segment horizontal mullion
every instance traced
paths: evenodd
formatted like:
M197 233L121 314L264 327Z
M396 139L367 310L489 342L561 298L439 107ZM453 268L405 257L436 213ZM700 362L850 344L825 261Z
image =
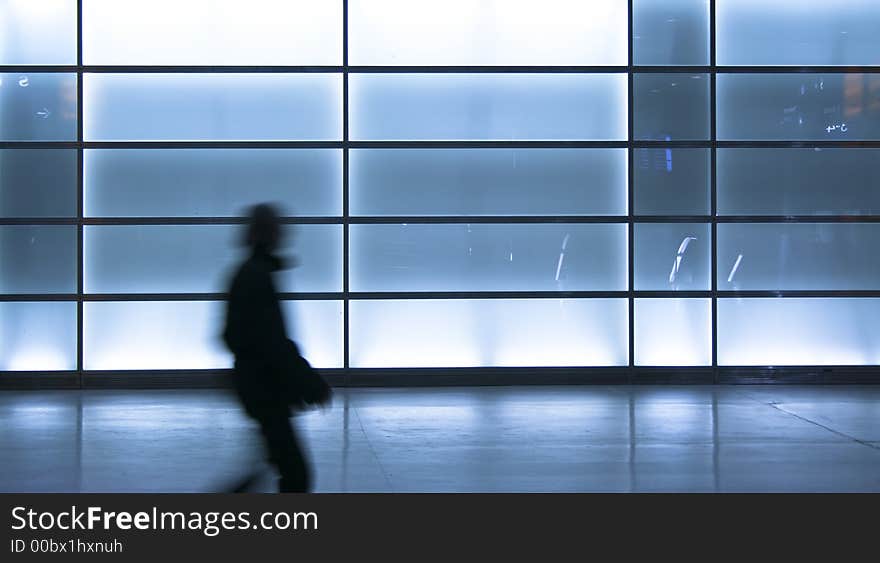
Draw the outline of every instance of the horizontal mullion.
M825 141L817 140L719 140L716 143L716 147L721 149L730 148L880 148L880 140L839 140L835 141L831 140Z
M81 220L83 225L126 225L130 226L153 225L234 225L246 224L250 219L239 216L230 216L228 217L88 217ZM302 217L288 216L279 219L282 224L344 224L344 218L337 216L306 216Z
M492 148L627 148L627 141L623 140L489 140L358 140L346 142L346 147L351 149L372 148Z
M325 300L462 300L489 299L554 299L649 298L669 299L700 298L880 298L880 289L874 290L762 290L710 291L638 290L630 292L626 290L592 291L425 291L403 292L399 291L377 292L306 292L300 293L286 292L278 294L280 299L286 301ZM219 301L227 299L226 293L215 292L211 293L99 293L78 295L74 293L44 294L0 294L0 302L102 302L175 301Z
M204 65L75 65L0 65L0 72L15 73L73 73L77 72L92 73L344 73L510 73L575 73L590 74L635 72L640 73L707 73L730 74L743 73L766 74L829 73L837 74L856 73L880 73L880 66L874 65L835 66L821 65L656 65L431 65Z
M312 149L320 148L339 149L343 148L343 141L283 140L270 141L260 140L214 141L210 140L194 141L185 141L163 140L161 141L87 141L82 144L84 149L154 149L217 148L221 149L230 148L253 149L273 148Z
M672 141L638 140L630 142L622 140L437 140L383 140L327 141L294 140L272 141L259 140L243 141L168 141L86 141L81 143L74 141L0 141L0 149L185 149L189 148L198 149L265 149L278 148L301 149L419 149L540 148L714 148L880 148L880 139L853 141L790 141L770 140Z
M876 290L746 290L732 291L720 290L716 293L718 298L876 298L880 297L880 289Z
M504 215L404 216L395 215L391 216L353 216L346 218L339 216L287 216L279 219L283 224L322 225L343 225L460 224L625 224L629 220L627 215L542 215L538 216L516 215ZM27 218L0 218L0 226L80 225L95 226L204 225L240 225L248 223L248 218L241 216L186 216L172 217L87 217L79 220L75 217ZM851 224L880 222L880 215L773 215L738 215L734 216L684 215L637 215L632 218L635 223L655 224L660 223L709 223L732 224L783 223L842 223Z
M437 74L448 73L477 74L506 73L567 73L590 74L626 73L631 69L624 65L351 65L345 68L347 73L433 73Z
M526 216L468 216L457 215L453 216L351 216L348 220L348 224L391 224L395 225L404 224L538 224L567 223L623 223L627 222L627 216Z
M715 218L715 222L720 223L851 223L875 223L880 222L880 216L876 215L855 215L837 216L815 215L799 215L791 216L787 215L773 216L748 215L740 216L726 216L722 215Z

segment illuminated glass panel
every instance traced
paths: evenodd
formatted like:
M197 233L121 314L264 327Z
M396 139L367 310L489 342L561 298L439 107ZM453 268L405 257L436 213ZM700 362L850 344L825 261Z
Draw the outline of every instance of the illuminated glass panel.
M837 298L829 299L787 298L755 298L751 299L718 299L718 352L720 365L753 366L817 365L877 365L880 361L880 299Z
M634 100L634 137L640 140L695 140L708 139L710 135L709 78L707 74L680 74L659 73L655 74L637 74L633 76Z
M77 341L77 304L73 302L0 302L0 371L52 371L76 369Z
M282 304L289 337L296 341L302 354L316 368L343 368L343 301L302 300L304 301L284 301Z
M844 149L832 148L738 148L717 150L718 212L723 215L880 215L880 190L876 189L876 182L880 174L880 149L848 148Z
M323 0L175 0L126 1L119 0L83 0L83 51L85 64L107 65L340 65L342 61L342 2Z
M710 184L711 151L706 149L646 148L634 150L634 195L635 213L639 215L710 215Z
M717 79L717 136L723 140L880 140L880 74L839 73L835 74L795 73L791 74L718 74Z
M77 213L77 151L73 149L1 149L0 154L0 217L8 218L21 217L75 217Z
M762 0L716 0L717 39L717 60L719 65L785 65L811 66L834 65L843 66L876 65L880 57L880 44L877 40L877 31L880 27L880 5L874 0L776 0L769 2Z
M285 213L306 216L339 216L342 210L342 151L338 149L90 149L85 151L84 171L85 185L85 215L91 217L193 217L204 216L227 217L245 215L249 206L268 201L278 203Z
M627 246L626 224L402 224L398 225L351 225L350 232L351 286L354 291L485 291L626 290Z
M94 370L173 369L214 369L231 367L231 357L225 348L221 338L225 304L214 301L182 301L142 302L85 302L84 307L84 355L85 369ZM284 303L284 309L289 335L296 339L304 356L316 367L341 367L342 302L305 301Z
M37 293L76 293L77 253L77 226L59 225L25 226L0 226L0 293L10 294Z
M528 0L436 0L425 2L406 0L349 0L349 33L351 65L627 65L627 4L616 0L547 0L540 2Z
M633 56L635 65L709 65L709 0L633 0Z
M667 299L636 299L634 312L635 364L641 366L707 366L712 364L711 340L712 336L711 299Z
M474 215L627 215L627 155L625 149L355 149L350 152L351 212L355 215L389 216Z
M340 74L228 73L198 74L101 74L84 75L84 136L91 141L157 140L339 140L342 133L342 83Z
M77 137L77 79L74 73L0 73L0 141L75 141Z
M350 355L352 367L468 367L491 366L622 366L628 364L628 305L626 299L488 299L484 300L383 300L352 301L350 305L351 346Z
M77 0L3 0L0 4L0 65L74 65L77 60Z
M718 289L758 290L880 290L880 261L871 258L880 244L880 225L872 223L784 223L742 224L718 224Z
M695 223L643 223L635 225L634 258L635 290L709 290L711 279L711 232L709 224Z
M187 225L109 226L85 226L84 237L84 288L88 293L143 293L222 292L227 290L230 278L245 252L242 247L243 227L223 225ZM338 225L299 225L286 229L285 246L278 252L296 266L278 272L275 281L277 290L282 292L303 291L329 292L342 290L342 227Z
M522 140L570 139L625 140L627 136L627 79L625 74L392 74L370 73L350 75L350 112L351 138L358 140Z

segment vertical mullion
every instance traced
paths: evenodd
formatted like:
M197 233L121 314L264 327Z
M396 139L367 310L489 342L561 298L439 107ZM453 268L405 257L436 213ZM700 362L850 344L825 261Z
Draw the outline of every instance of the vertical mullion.
M343 364L345 371L345 382L347 386L350 382L350 368L349 351L350 347L349 278L349 257L350 247L349 243L350 221L349 198L349 131L348 46L348 0L342 0L342 32L343 98L343 150L343 184L342 188L343 222Z
M635 348L634 333L634 229L634 151L633 147L634 135L634 95L633 88L634 84L633 45L633 0L628 0L628 64L627 72L628 88L627 108L628 114L627 160L628 164L627 184L628 208L627 212L628 230L628 249L627 253L628 267L628 345L630 381L633 381Z
M76 284L77 290L77 358L76 362L77 378L77 386L82 388L84 383L83 372L84 368L83 355L83 289L83 261L84 257L83 244L84 189L83 170L83 139L83 75L82 0L77 0L77 7L77 164L77 280Z
M717 384L718 374L718 331L717 308L718 302L717 293L718 289L717 268L717 177L716 173L717 151L717 137L716 124L717 120L716 97L716 59L715 28L716 4L715 0L710 0L709 7L709 43L710 67L710 118L711 144L710 183L711 225L711 319L712 323L711 330L713 381Z

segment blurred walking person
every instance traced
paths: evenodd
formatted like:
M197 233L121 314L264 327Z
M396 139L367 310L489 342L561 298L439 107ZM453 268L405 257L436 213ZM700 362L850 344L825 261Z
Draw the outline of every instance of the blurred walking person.
M251 252L233 276L229 291L223 339L235 358L233 375L235 390L247 414L259 424L270 462L280 473L279 488L280 492L309 492L312 487L312 471L290 419L292 405L320 404L329 401L329 388L300 355L296 346L287 336L282 311L273 278L275 272L284 268L283 261L275 254L283 237L278 210L267 204L260 204L251 208L244 242ZM245 489L247 483L257 480L252 476L238 488Z

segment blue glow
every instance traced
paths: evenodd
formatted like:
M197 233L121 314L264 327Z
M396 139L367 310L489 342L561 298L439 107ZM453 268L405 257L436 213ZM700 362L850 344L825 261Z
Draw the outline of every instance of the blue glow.
M622 140L627 139L627 78L624 74L386 74L354 74L349 77L350 98L351 138L358 140Z
M73 0L3 0L0 4L0 65L76 65L77 55L77 2Z
M84 76L84 133L86 140L99 141L144 140L340 140L342 135L342 79L340 74L263 74L257 73L235 74L85 74Z
M417 2L410 0L349 0L349 34L351 63L358 65L627 65L627 4L618 0L544 0L540 3L529 0L432 0Z
M0 73L0 141L75 141L77 137L77 82L76 73Z
M633 51L634 65L709 65L709 0L633 0Z
M342 61L342 2L325 0L152 0L146 2L125 0L84 0L83 5L84 64L98 65L340 65Z
M791 65L814 66L832 65L843 66L876 65L880 57L880 45L876 35L880 25L880 4L874 0L775 0L716 0L717 41L717 61L719 65Z
M627 299L489 299L485 300L386 300L352 301L350 305L351 341L351 366L356 367L466 367L489 366L622 366L628 364Z
M718 244L718 268L719 290L872 290L880 286L880 262L865 256L880 246L880 225L873 223L775 223L719 224L717 228Z
M87 293L201 293L226 291L230 277L238 263L244 258L241 242L243 227L222 225L89 225L84 228L84 288ZM298 225L288 227L279 253L297 266L276 273L276 287L283 292L303 291L322 292L342 291L342 225Z
M707 299L636 299L634 315L635 319L635 364L641 366L707 366L712 364L711 341L711 300Z
M215 369L231 367L231 358L220 338L223 316L223 303L208 301L167 302L85 302L84 307L84 320L83 329L85 370L166 369ZM307 301L284 304L289 333L301 346L304 356L317 367L341 367L342 302ZM299 330L300 325L309 330Z
M350 172L351 213L355 215L403 216L420 215L627 215L627 149L486 149L383 149L354 149L349 152Z
M76 369L77 339L77 304L72 302L0 302L0 370L21 371L51 371Z
M403 224L399 225L351 225L350 230L351 252L351 288L356 291L527 291L625 290L627 281L627 229L623 224Z
M719 364L727 366L844 365L875 365L880 363L880 324L876 323L880 315L880 299L838 298L829 299L813 298L757 298L753 299L718 299L718 344Z
M759 74L738 73L717 75L717 135L720 140L880 140L880 75L856 73L817 74L813 73L775 74ZM841 130L841 123L847 123L846 131Z
M241 216L249 206L266 201L277 202L287 213L303 216L339 216L342 211L342 149L165 149L127 149L87 149L84 153L84 212L87 217L159 217Z

